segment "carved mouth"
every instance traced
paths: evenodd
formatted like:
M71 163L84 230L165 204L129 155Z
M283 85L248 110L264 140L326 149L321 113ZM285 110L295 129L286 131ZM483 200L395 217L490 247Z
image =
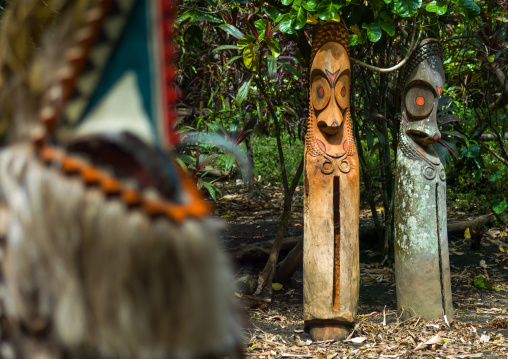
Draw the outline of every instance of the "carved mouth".
M409 130L405 133L412 138L412 140L421 145L425 147L426 147L436 142L436 138L430 137L427 133L419 131L413 130Z

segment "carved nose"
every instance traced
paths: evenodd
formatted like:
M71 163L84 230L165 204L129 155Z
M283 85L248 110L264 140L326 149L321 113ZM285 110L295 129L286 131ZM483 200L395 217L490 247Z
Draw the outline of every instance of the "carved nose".
M329 125L325 122L327 121L319 120L321 121L318 121L317 125L321 131L329 135L333 135L336 134L339 130L339 125L336 120Z
M441 135L438 130L433 136L430 135L425 132L416 130L408 130L406 133L416 142L425 147L436 142L441 138Z

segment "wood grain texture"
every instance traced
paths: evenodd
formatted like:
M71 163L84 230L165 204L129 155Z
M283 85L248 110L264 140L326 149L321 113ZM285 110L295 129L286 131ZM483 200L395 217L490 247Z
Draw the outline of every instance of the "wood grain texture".
M304 320L310 328L311 336L316 340L340 339L347 335L347 327L353 323L356 316L359 291L359 251L358 246L359 224L359 163L352 135L349 112L350 66L347 47L347 31L338 24L327 23L318 32L314 40L315 46L312 51L310 98L310 116L305 151L305 172L303 268L304 268Z

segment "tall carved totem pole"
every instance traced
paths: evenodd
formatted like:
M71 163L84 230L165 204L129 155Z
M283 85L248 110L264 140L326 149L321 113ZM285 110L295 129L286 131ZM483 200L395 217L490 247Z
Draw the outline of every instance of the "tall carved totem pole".
M351 72L347 42L348 31L338 23L326 23L318 31L315 37L311 55L310 80L310 115L305 147L304 253L303 257L304 303L304 319L314 340L342 339L348 335L348 329L355 320L359 293L359 166L350 121L350 86Z
M431 319L437 319L445 315L449 318L453 317L449 259L447 235L446 188L445 169L432 145L441 138L436 119L438 101L445 82L441 45L434 39L424 39L414 52L403 70L401 86L403 90L402 99L400 138L397 156L397 166L395 190L395 259L397 302L404 318L416 315Z
M111 358L199 358L241 355L243 341L229 262L218 241L217 224L207 216L209 206L200 196L194 184L180 170L168 154L177 136L172 126L177 114L174 108L178 95L174 82L177 72L173 62L176 50L173 41L176 0L17 0L9 3L0 23L0 333L1 357L20 358L80 359Z

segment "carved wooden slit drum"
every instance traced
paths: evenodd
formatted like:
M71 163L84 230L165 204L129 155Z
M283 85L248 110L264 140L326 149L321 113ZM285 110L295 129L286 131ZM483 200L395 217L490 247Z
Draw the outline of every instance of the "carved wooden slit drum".
M445 170L433 146L441 138L436 119L438 101L445 81L441 45L434 39L424 39L404 67L401 79L402 99L400 138L397 155L397 168L395 180L395 260L397 303L404 319L416 315L431 319L441 318L444 314L451 320L453 313L447 233L446 190Z
M350 87L351 71L347 41L348 32L341 24L331 22L323 25L316 34L311 54L309 123L305 145L305 161L304 238L303 273L304 287L304 320L314 340L342 339L348 335L348 329L355 321L359 292L359 165L350 120Z
M218 242L219 226L208 214L210 207L168 154L169 149L176 144L177 132L172 130L177 114L174 107L179 95L174 83L177 73L173 60L176 53L173 37L177 2L172 0L20 0L10 2L0 22L0 113L0 333L1 357L68 359L120 358L125 359L242 357L243 339L240 312L234 296L233 278L229 260Z

